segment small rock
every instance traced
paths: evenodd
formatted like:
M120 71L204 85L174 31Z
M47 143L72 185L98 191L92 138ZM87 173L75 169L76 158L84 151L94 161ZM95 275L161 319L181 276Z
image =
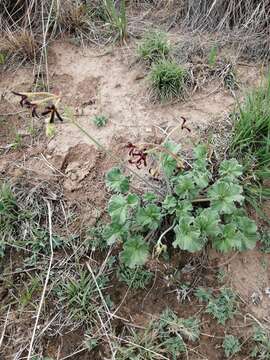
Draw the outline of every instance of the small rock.
M259 290L255 291L254 291L251 296L251 300L254 305L258 306L261 302L263 298L263 295L261 291Z
M71 173L70 178L72 181L76 181L78 177L76 173Z
M144 73L139 73L134 76L134 80L137 81L145 78L146 76L146 74Z

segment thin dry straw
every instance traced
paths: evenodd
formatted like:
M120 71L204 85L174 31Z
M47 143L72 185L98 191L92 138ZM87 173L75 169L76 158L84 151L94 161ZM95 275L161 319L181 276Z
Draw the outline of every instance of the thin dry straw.
M52 214L51 207L49 202L47 202L48 210L49 231L49 237L51 254L49 264L45 281L40 301L35 323L32 335L28 353L27 360L30 360L36 332L42 308L45 298L46 291L49 280L51 268L52 266L53 258L54 252L53 254L52 234Z

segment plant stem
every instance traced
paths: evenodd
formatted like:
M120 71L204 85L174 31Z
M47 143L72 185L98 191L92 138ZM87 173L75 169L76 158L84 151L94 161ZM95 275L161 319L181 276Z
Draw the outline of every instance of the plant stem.
M192 203L197 203L206 202L210 202L210 199L208 198L200 198L193 200Z

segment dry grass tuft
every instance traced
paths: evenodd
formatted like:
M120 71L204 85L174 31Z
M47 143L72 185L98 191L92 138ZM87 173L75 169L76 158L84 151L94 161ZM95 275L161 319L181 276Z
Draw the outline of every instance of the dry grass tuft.
M39 51L40 45L35 38L32 32L25 30L18 30L13 32L8 30L5 34L1 42L1 50L6 54L8 61L14 60L23 61L21 62L27 61L34 62Z
M86 31L91 25L92 10L90 6L82 3L78 1L67 0L63 0L60 2L59 0L53 8L53 19L56 25L60 31L65 31L71 33L77 33L82 31Z
M269 0L208 0L164 0L148 1L144 0L136 2L138 6L152 6L151 17L162 24L166 23L169 29L177 27L199 32L209 32L222 34L231 38L231 42L238 47L239 52L247 57L254 59L270 59L270 4Z

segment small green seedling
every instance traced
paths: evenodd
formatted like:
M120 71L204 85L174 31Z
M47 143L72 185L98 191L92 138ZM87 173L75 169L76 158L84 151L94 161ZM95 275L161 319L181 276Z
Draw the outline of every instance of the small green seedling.
M93 119L93 123L98 127L102 127L106 126L107 122L108 122L108 118L106 116L102 115L96 115Z
M84 344L87 350L90 352L96 348L97 348L98 344L98 339L89 337L86 337L84 341Z
M226 357L228 358L234 355L240 351L241 347L241 345L237 337L236 337L232 335L226 335L224 339L222 347L223 347L225 354Z
M6 61L6 55L4 53L0 52L0 65L4 65Z
M220 269L217 274L217 279L219 283L224 283L226 279L227 275L224 269Z
M127 267L123 265L121 265L118 270L117 275L118 279L121 281L125 282L128 286L128 287L136 289L145 289L146 287L151 281L153 277L153 273L142 268L138 267L134 270Z
M29 304L32 300L33 296L36 291L40 289L40 279L36 278L33 278L30 283L31 284L25 284L25 290L21 295L19 299L19 301L22 307L23 308Z
M264 253L269 254L270 252L270 231L265 230L265 231L261 236L260 242L261 242L260 250Z
M21 148L22 148L23 142L22 135L18 133L15 136L14 142L12 144L12 149L17 150Z
M254 332L253 339L256 345L254 347L251 354L251 357L258 360L269 360L270 358L270 334L265 329L257 327Z
M94 252L97 251L102 251L106 249L107 247L107 243L105 238L104 237L104 227L102 226L96 226L88 229L86 233L86 240L87 250L90 250Z
M235 296L231 289L223 288L225 289L222 289L218 297L215 297L211 296L207 305L206 312L210 314L216 319L219 324L225 325L226 321L233 318L233 317L235 313L235 307L236 303Z
M215 45L211 47L210 52L208 58L208 63L210 67L214 67L216 65L217 61L217 51L218 53L217 45L216 47Z
M227 320L232 319L235 313L236 309L236 297L232 290L228 288L223 288L218 296L214 296L211 289L205 289L200 287L195 290L195 295L201 303L207 303L206 312L212 315L216 319L218 323L224 325Z

